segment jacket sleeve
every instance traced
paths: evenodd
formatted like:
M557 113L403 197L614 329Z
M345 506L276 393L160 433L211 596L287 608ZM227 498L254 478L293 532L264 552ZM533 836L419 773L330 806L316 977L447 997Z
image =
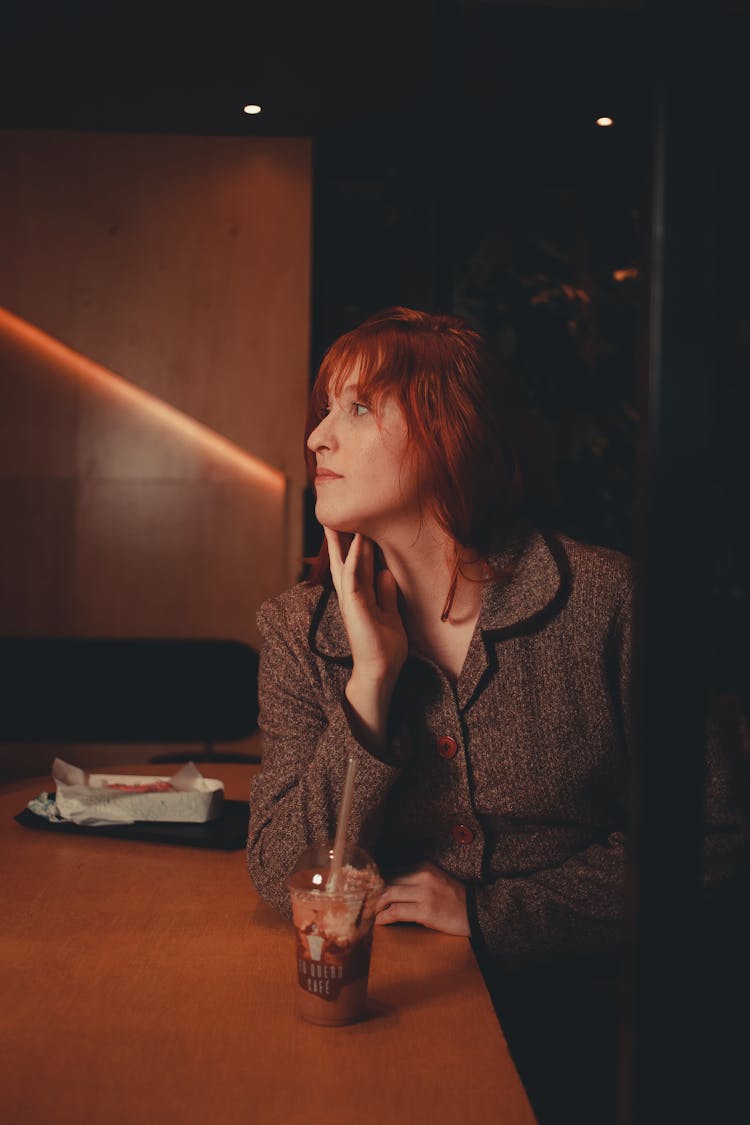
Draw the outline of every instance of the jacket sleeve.
M524 876L498 879L494 882L467 886L467 907L472 938L479 951L509 965L571 953L577 954L612 950L622 944L625 934L625 836L614 832L605 843L592 845L559 866Z
M323 684L302 623L289 620L284 605L277 600L263 604L257 618L264 641L261 649L259 679L259 724L263 738L262 766L251 787L247 856L250 875L260 895L289 918L291 914L286 882L299 855L307 846L333 839L349 755L355 758L357 769L349 835L369 851L373 850L379 812L401 768L369 754L353 737L343 704L344 672Z

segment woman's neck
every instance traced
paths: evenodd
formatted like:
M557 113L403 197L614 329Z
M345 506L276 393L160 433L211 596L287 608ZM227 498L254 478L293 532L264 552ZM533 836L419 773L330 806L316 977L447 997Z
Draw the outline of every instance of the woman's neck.
M433 522L424 521L416 534L399 539L391 537L379 544L386 565L393 575L399 588L404 622L411 641L420 651L431 657L455 678L460 672L481 606L484 570L481 563L463 562L457 580L453 602L447 620L443 621L442 616L450 588L455 560L455 545L453 540Z

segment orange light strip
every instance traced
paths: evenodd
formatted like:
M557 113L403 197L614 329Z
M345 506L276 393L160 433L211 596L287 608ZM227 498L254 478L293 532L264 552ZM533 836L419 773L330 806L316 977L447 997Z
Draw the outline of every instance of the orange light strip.
M618 269L614 270L612 275L615 281L620 282L630 279L637 279L639 275L638 269L634 267L627 267L629 268Z
M286 476L279 470L251 454L214 430L161 399L64 344L39 328L0 307L0 330L41 354L48 360L105 391L109 395L115 394L123 401L142 410L152 418L165 424L173 431L195 442L260 483L282 492L286 489Z

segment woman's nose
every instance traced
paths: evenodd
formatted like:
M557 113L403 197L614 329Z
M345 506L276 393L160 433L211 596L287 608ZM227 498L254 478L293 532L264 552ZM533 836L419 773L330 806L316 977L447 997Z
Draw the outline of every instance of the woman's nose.
M326 415L311 432L307 440L307 446L310 451L315 452L323 448L330 448L334 441L333 435L330 423L330 415Z

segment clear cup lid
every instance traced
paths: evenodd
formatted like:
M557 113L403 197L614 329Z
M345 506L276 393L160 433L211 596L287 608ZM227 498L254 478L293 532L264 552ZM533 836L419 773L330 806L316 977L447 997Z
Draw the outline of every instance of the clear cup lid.
M363 891L380 890L382 883L377 865L370 855L363 848L353 844L346 844L342 860L341 875L337 890L337 894L362 896ZM333 857L333 841L329 841L306 848L301 854L290 874L288 882L289 888L297 891L320 892L325 891Z

